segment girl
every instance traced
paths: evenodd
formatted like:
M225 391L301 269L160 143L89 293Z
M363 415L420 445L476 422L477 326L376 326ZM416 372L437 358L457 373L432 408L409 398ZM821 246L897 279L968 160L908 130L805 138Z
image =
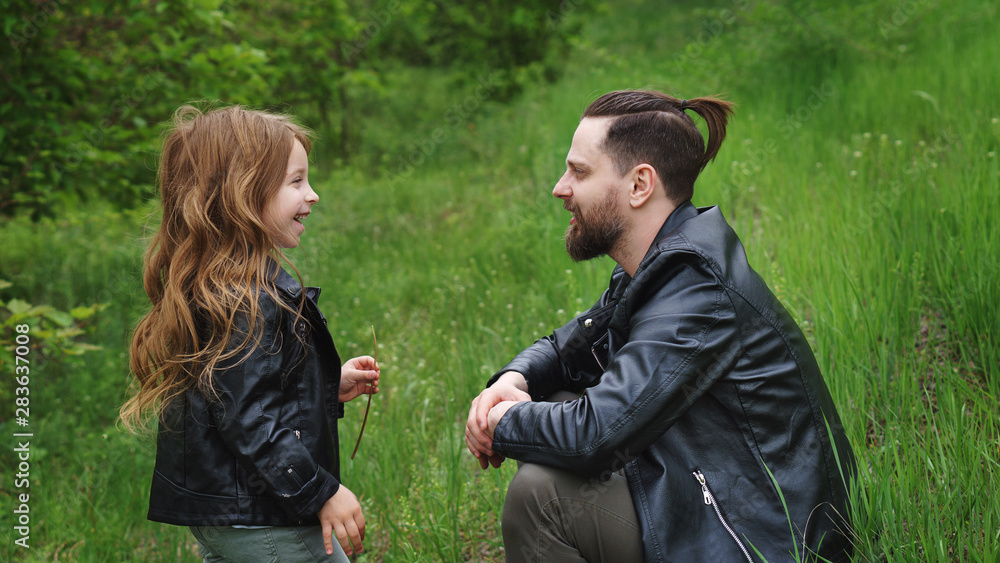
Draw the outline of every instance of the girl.
M124 426L135 431L155 414L159 423L156 460L148 516L151 520L190 527L206 561L348 561L346 556L361 551L366 523L356 496L340 482L337 419L343 416L343 402L378 391L379 367L371 356L356 357L342 366L318 303L319 288L305 288L278 265L282 248L296 248L305 229L304 221L319 198L308 183L308 155L311 145L307 132L284 117L233 107L203 113L187 105L176 112L174 126L165 139L158 177L163 209L162 223L145 256L144 285L154 307L139 323L131 342L130 361L138 389L120 410Z

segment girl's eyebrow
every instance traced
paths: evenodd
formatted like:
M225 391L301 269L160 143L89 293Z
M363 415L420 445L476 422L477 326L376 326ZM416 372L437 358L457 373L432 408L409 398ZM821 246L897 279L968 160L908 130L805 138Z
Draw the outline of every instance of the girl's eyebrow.
M299 167L295 169L290 171L285 175L291 177L292 176L305 173L307 169L304 167Z

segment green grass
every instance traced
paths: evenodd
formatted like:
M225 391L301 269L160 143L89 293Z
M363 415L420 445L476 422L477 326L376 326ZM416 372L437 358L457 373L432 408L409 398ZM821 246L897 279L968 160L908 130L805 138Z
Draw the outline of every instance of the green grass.
M601 9L579 38L557 83L530 85L521 97L502 107L485 96L456 127L447 114L469 100L467 92L440 99L412 140L418 146L440 128L443 134L405 180L393 178L406 154L382 154L384 170L329 169L334 155L316 155L321 200L294 260L309 283L324 286L323 307L343 357L371 352L370 324L377 329L384 391L374 399L364 441L354 462L346 460L362 420L364 401L350 403L341 426L344 480L362 500L369 521L366 561L501 561L499 513L512 466L482 472L461 443L468 405L490 374L519 350L592 303L606 284L612 262L571 263L560 241L567 217L551 193L581 110L601 92L626 87L658 86L684 98L723 91L739 104L727 141L696 187L695 204L718 204L743 239L751 261L805 328L849 432L862 471L853 502L859 561L997 561L1000 557L1000 506L992 492L1000 488L1000 239L996 219L1000 212L1000 112L996 8L965 0L946 5L913 2L914 12L887 27L898 7L881 3L785 9L768 2L719 3L714 9L629 0ZM33 370L32 549L13 556L32 561L198 560L187 531L144 520L153 452L151 442L127 436L113 426L127 380L125 350L130 330L147 305L139 280L146 211L115 214L97 205L54 221L33 224L16 220L1 226L0 277L15 284L2 295L67 309L78 304L109 302L89 337L104 349L81 357L55 358ZM4 449L1 495L12 495L12 451ZM5 413L2 433L14 431ZM0 515L9 531L9 509Z

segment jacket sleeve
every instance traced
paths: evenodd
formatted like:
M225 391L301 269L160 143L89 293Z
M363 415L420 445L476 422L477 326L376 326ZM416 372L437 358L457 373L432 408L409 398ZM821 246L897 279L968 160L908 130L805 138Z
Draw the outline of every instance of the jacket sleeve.
M564 403L524 402L510 408L495 428L493 448L507 457L564 468L580 474L593 475L620 469L623 461L631 460L662 436L711 386L733 368L741 350L734 306L710 267L698 255L688 252L675 252L654 261L631 282L635 293L626 292L617 312L629 320L624 344L616 353L597 383L579 400Z
M602 358L606 358L606 346L602 349L600 341L606 342L607 328L616 305L609 302L609 294L607 290L602 297L592 308L576 317L564 326L557 329L550 335L538 340L519 354L488 381L487 387L495 383L500 376L509 371L516 371L525 376L529 393L535 401L542 400L556 391L563 390L579 392L597 382L603 370Z
M282 413L289 411L282 406L281 380L286 374L285 363L294 364L294 358L283 357L283 339L295 337L282 331L282 309L263 291L260 298L261 318L246 349L217 367L214 374L214 387L219 399L211 403L212 417L224 442L249 475L248 483L262 483L264 491L274 496L289 514L299 517L315 515L340 487L338 480L317 463L295 434L293 424L282 419ZM237 320L233 336L234 344L239 344L249 331L248 324L245 318Z

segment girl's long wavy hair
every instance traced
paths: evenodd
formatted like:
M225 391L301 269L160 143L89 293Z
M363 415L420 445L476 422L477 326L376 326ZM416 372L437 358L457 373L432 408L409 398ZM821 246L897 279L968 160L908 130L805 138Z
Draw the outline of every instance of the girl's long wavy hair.
M135 378L130 389L131 396L120 409L120 420L129 431L146 430L152 414L158 418L170 402L191 388L213 398L213 370L220 361L238 361L259 334L259 291L267 291L278 305L286 307L270 281L274 274L271 260L284 259L263 222L268 205L282 184L295 139L301 142L307 153L312 149L309 132L286 117L234 106L203 112L192 106L182 106L174 115L173 127L166 133L158 173L158 185L162 202L162 221L145 255L143 282L153 308L139 321L130 345L130 367ZM248 330L234 330L237 319L248 319Z

